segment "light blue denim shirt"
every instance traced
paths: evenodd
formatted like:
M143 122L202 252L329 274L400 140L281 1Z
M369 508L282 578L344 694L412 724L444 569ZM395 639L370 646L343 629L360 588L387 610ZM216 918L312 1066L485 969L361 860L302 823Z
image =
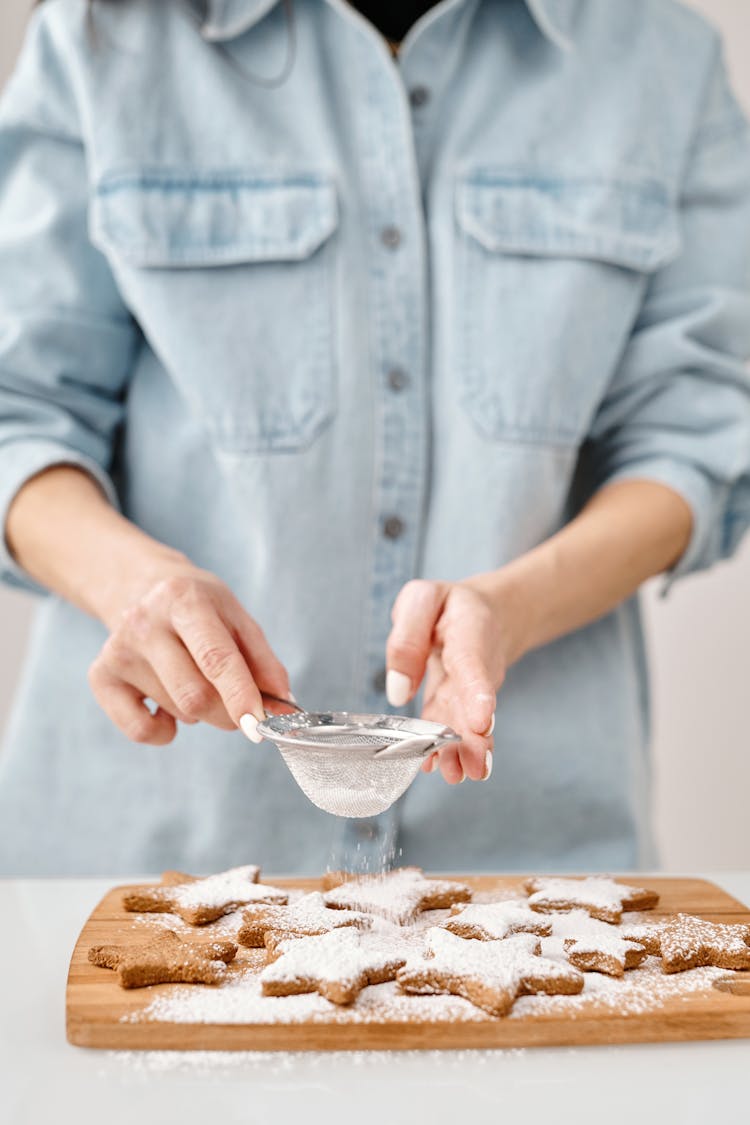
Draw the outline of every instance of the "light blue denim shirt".
M25 48L0 110L0 520L23 481L52 463L74 462L92 473L131 520L223 578L262 625L307 707L384 710L383 667L390 608L401 586L414 575L454 580L501 565L556 532L599 485L628 476L664 482L686 498L694 514L693 538L678 573L703 568L730 553L750 521L750 384L742 363L750 348L750 147L746 125L727 87L717 36L692 14L665 0L444 0L413 27L396 62L375 30L342 0L297 0L289 11L275 0L212 0L206 12L177 0L121 0L96 6L90 31L83 0L49 0L35 13ZM492 781L449 788L438 775L421 775L395 808L375 820L345 821L318 811L297 789L275 748L203 726L184 728L169 748L134 746L112 727L88 691L86 672L106 637L103 627L54 596L40 600L29 657L0 763L0 872L119 872L176 866L201 871L252 860L272 871L316 872L343 859L367 865L389 847L398 860L437 869L621 869L655 862L650 835L647 678L635 599L594 625L527 656L511 671L499 700ZM5 552L6 580L34 587Z

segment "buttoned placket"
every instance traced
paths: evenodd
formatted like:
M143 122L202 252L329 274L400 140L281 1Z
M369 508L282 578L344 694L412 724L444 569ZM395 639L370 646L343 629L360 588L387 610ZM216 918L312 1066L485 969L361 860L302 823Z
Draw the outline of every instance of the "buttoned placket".
M362 692L368 711L389 711L385 698L384 654L390 627L390 609L402 586L420 570L429 446L429 410L427 383L429 336L425 223L419 167L415 150L410 99L395 62L377 32L363 28L356 61L366 86L357 103L360 188L366 220L369 261L369 310L372 346L370 361L374 386L376 444L373 483L377 527L371 549L371 572L365 631ZM343 822L336 850L347 867L376 871L384 859L395 852L397 831L397 805L379 816Z

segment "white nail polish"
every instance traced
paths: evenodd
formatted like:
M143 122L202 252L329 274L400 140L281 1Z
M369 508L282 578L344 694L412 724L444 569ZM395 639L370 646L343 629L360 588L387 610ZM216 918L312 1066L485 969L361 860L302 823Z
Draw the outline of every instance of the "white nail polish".
M247 738L254 743L258 744L263 741L263 737L259 734L257 729L258 725L258 720L251 713L246 713L240 717L240 728Z
M493 712L490 724L486 731L484 732L483 737L489 737L493 734L495 727L495 712Z
M299 703L293 693L290 690L288 693L288 698L292 703L297 704Z
M411 694L411 681L408 676L394 669L390 669L387 673L386 680L386 694L389 704L394 707L403 707L408 701Z
M439 762L439 757L437 753L435 753L431 756L427 772L432 773L437 769Z
M489 749L486 753L484 774L482 780L487 781L491 776L493 764L493 753Z

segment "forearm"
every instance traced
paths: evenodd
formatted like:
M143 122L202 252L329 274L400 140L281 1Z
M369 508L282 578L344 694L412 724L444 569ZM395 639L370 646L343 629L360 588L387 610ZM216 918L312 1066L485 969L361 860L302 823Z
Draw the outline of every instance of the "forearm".
M10 551L23 569L42 585L111 626L118 610L128 603L130 590L134 596L151 574L155 578L168 568L187 561L177 552L147 535L117 512L109 503L93 479L77 467L61 465L53 467L34 477L23 486L12 503L6 523L5 534Z
M484 593L504 622L503 632L509 637L508 663L513 663L527 652L590 623L632 595L645 580L674 566L688 545L692 528L692 514L688 505L675 491L649 480L631 480L604 487L568 525L545 542L499 570L471 578L470 585Z

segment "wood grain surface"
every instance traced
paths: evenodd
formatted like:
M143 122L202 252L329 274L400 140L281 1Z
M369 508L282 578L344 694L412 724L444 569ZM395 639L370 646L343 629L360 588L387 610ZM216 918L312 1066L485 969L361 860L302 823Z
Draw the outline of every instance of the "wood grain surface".
M67 1039L74 1045L112 1049L189 1050L274 1050L449 1049L675 1041L750 1037L750 973L725 974L704 989L667 998L654 1010L613 1012L611 1006L591 1001L584 1010L540 1012L517 1017L471 1021L446 1018L341 1022L339 1010L331 1005L330 1018L301 1024L288 1022L244 1024L171 1023L138 1017L156 996L176 988L201 988L206 986L162 985L127 991L119 986L113 972L90 965L87 959L89 946L108 943L135 945L147 940L155 932L121 908L124 887L116 887L104 897L84 926L72 956L66 992ZM714 921L750 923L750 910L709 881L690 878L623 876L622 881L647 887L660 893L658 909L626 918L659 919L681 911ZM524 876L455 876L478 892L497 891L500 898L520 890ZM320 889L320 879L268 879L273 885L310 891ZM237 964L244 968L263 959L258 951L240 949ZM212 926L193 928L191 937L212 937Z

